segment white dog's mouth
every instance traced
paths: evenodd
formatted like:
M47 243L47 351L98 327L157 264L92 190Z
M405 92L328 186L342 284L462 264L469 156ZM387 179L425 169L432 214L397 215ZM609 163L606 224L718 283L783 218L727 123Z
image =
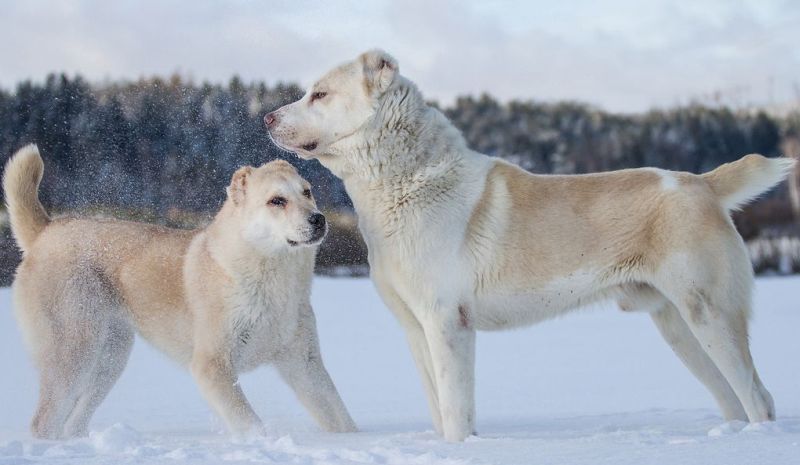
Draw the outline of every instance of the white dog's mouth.
M318 144L316 141L307 143L299 146L290 145L281 141L278 137L268 130L268 133L271 140L277 147L288 152L291 152L298 156L302 158L307 158L305 154L311 155L316 148L317 150Z
M274 135L272 131L268 130L267 132L271 141L279 148L283 150L291 152L295 152L296 150L290 146L285 144L281 142L279 138Z

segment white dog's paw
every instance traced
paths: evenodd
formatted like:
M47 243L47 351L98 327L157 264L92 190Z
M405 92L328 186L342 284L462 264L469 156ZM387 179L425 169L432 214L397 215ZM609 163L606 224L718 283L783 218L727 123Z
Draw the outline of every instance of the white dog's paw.
M743 432L752 433L750 432L769 434L784 432L784 430L779 422L773 421L767 421L765 422L760 422L750 423L745 426L741 431Z
M712 437L716 437L734 434L740 432L748 426L747 422L739 420L732 420L724 423L715 427L708 431L708 436Z

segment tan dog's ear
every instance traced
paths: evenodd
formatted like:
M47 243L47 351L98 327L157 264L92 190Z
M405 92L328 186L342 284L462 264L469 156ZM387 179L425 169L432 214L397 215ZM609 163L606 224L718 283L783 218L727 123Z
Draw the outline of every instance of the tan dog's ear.
M381 96L387 90L394 80L399 71L398 61L383 50L376 49L364 53L360 57L364 67L364 72L367 89Z
M248 178L254 168L250 166L245 166L238 169L233 175L230 184L226 190L228 196L235 204L239 204L244 201L248 179Z

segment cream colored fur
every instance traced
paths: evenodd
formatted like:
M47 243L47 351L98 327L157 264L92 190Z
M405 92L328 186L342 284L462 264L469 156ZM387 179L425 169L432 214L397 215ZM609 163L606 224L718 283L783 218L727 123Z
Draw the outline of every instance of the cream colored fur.
M316 158L343 180L359 216L359 227L368 245L371 276L382 297L404 328L425 388L435 428L449 440L462 440L474 431L474 372L475 330L498 330L532 324L601 299L616 298L624 309L650 311L659 330L685 364L713 393L725 418L757 422L774 419L773 400L758 378L748 349L747 322L751 304L752 273L744 245L727 212L781 181L792 162L752 155L701 176L646 168L575 176L533 175L505 162L469 150L460 134L438 109L428 106L414 84L399 74L398 62L382 51L371 51L332 70L314 84L303 98L268 115L264 118L274 142L304 158Z
M271 162L258 168L244 167L234 173L225 204L208 227L192 232L124 221L90 218L59 218L51 221L39 202L36 190L44 167L35 145L22 148L7 164L4 179L5 198L10 210L13 234L25 254L13 284L16 316L40 373L40 400L31 426L35 437L62 438L85 434L91 417L125 367L136 332L182 365L190 369L204 397L235 434L258 433L263 428L237 381L238 374L271 362L323 428L329 431L355 431L355 426L322 363L314 316L309 300L316 248L327 230L317 215L315 227L308 220L318 212L307 184L287 162ZM275 198L286 200L281 206L269 202Z

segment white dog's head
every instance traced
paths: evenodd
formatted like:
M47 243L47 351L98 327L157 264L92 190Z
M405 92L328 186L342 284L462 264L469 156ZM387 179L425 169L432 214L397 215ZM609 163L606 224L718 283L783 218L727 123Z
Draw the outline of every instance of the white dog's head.
M398 65L395 59L381 50L374 50L360 55L357 59L334 68L308 89L306 93L300 100L282 107L266 115L264 120L271 137L282 148L295 152L303 158L314 158L325 153L333 144L355 133L370 120L375 113L381 98L386 92L398 76Z
M300 176L292 165L282 159L264 164L257 168L246 166L239 169L235 172L227 189L228 198L240 219L242 237L258 249L269 250L285 247L312 246L320 243L326 234L327 228L325 217L318 211L308 182Z

